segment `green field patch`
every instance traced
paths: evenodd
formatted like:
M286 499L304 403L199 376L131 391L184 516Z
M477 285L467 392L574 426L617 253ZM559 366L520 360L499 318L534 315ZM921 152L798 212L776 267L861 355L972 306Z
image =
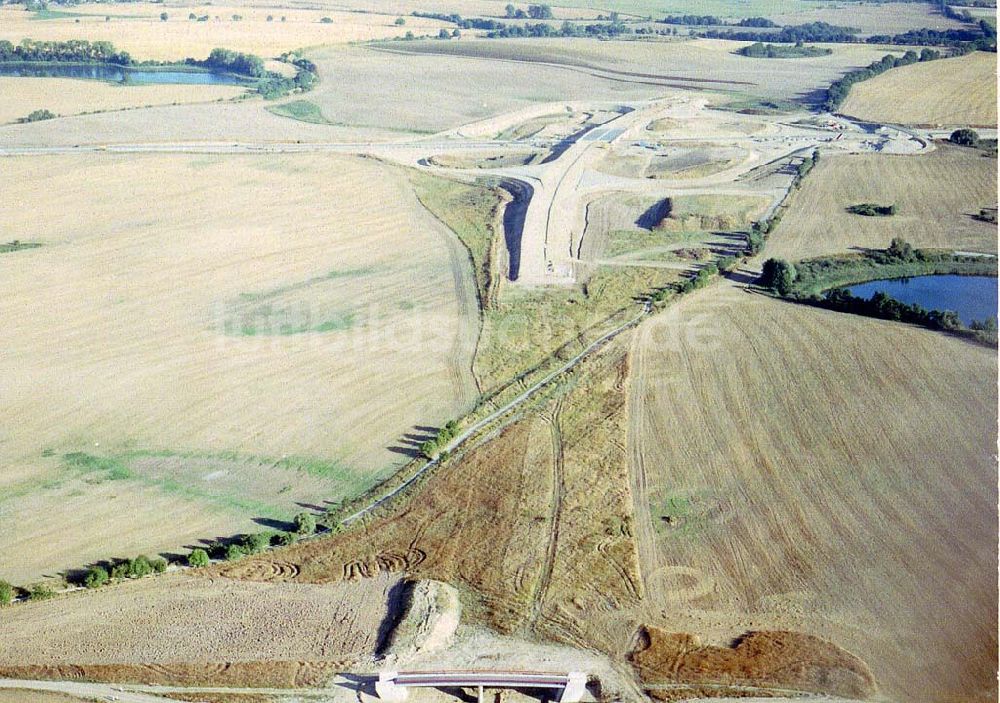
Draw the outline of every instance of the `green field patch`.
M13 240L11 242L0 244L0 253L10 253L23 250L42 247L42 244L38 242L26 242L18 240Z
M312 102L307 100L296 100L278 105L267 106L267 111L279 116L310 123L332 125L334 123L324 117L319 106Z
M298 510L297 502L317 502L325 497L340 499L354 496L370 488L377 476L361 474L341 461L295 456L277 458L228 452L215 453L162 450L130 450L109 455L74 452L61 455L65 473L60 479L20 487L22 494L64 486L68 478L76 476L88 483L119 481L155 488L161 492L229 511L259 517L287 519Z
M94 16L85 13L81 13L59 10L54 10L44 7L35 11L30 18L32 21L39 20L41 21L67 18L90 17Z
M657 533L664 536L679 537L692 536L704 530L718 514L717 502L708 490L677 490L673 491L664 491L650 497L651 516Z
M374 274L374 267L332 270L325 274L268 290L242 293L235 299L226 302L224 310L223 331L226 336L258 337L263 336L289 336L313 333L326 333L348 330L358 324L360 319L356 293L344 289L344 283Z
M804 111L804 106L789 100L769 98L735 97L733 99L711 106L715 109L723 111L754 115L778 115Z
M347 278L354 278L371 274L375 272L375 267L340 270L332 270L323 275L312 277L300 282L264 291L240 294L240 300L247 301L258 301L271 300L291 293L296 292L330 281Z
M74 471L81 472L95 478L99 482L135 478L124 462L116 458L97 456L81 452L73 452L62 455L66 467Z

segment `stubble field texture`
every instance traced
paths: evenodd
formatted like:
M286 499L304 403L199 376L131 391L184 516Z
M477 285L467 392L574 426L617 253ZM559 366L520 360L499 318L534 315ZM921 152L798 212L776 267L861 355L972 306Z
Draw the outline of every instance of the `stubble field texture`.
M722 632L741 623L767 629L794 629L829 638L868 662L880 687L893 698L912 701L987 700L994 685L997 545L995 526L996 358L991 350L926 330L780 302L720 285L691 297L641 329L634 340L630 380L629 441L639 547L651 608L662 609L656 622L672 631Z
M364 489L417 453L404 436L418 425L438 425L473 403L477 390L470 371L478 324L474 284L453 235L423 210L402 174L369 160L331 157L93 156L10 159L2 217L22 240L42 242L40 248L3 255L0 265L5 283L3 347L3 499L0 573L18 582L39 576L41 569L65 568L130 551L179 547L185 540L250 528L254 517L287 519L305 504L339 499ZM260 200L260 183L267 183L267 201Z
M155 105L167 105L187 103L201 103L232 99L246 92L245 88L236 86L158 85L118 85L88 80L19 77L15 78L0 78L0 93L5 97L0 106L0 124L13 122L35 111L44 109L61 116L147 107Z
M917 247L940 247L995 254L997 250L997 226L972 218L982 209L996 205L997 161L976 150L942 145L930 153L917 156L869 154L825 156L789 201L789 208L768 245L767 254L792 261L826 254L845 253L855 247L886 248L894 237L901 237ZM890 217L866 217L848 213L849 206L869 202L896 206L898 212Z
M974 52L964 56L901 67L853 86L847 99L839 110L845 114L869 121L901 124L937 126L941 125L976 126L997 128L997 58L995 53Z

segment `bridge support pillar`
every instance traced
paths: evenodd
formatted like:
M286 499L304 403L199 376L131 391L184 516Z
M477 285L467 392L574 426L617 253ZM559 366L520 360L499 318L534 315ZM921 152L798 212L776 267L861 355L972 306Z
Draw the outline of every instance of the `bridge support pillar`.
M383 700L390 701L406 701L408 697L408 691L406 687L400 686L394 682L398 672L392 671L380 672L378 681L375 684L375 690L378 697Z
M586 675L582 672L569 672L567 685L563 690L562 694L559 700L560 703L578 703L582 698L586 690Z

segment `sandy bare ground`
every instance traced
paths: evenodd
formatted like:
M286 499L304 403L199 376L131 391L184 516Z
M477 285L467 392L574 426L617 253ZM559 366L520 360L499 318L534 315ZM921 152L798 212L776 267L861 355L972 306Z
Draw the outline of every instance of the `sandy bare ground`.
M0 78L0 92L5 96L0 108L0 123L12 122L36 110L46 109L58 115L72 115L87 112L109 111L166 104L206 102L229 99L244 93L246 89L235 86L157 85L114 85L97 81L48 78Z
M789 209L768 242L767 255L793 260L847 251L853 247L885 248L898 235L918 247L939 247L990 253L997 252L997 226L971 218L982 208L996 206L997 160L983 157L978 150L942 146L927 154L913 156L872 154L843 156L833 155L823 159L789 201ZM898 212L893 217L875 218L854 215L845 211L848 206L865 202L896 204Z
M96 591L77 593L59 600L21 605L6 612L0 624L3 646L0 650L0 665L137 664L154 666L188 662L219 666L225 663L276 660L331 660L352 662L373 656L378 642L380 624L387 614L400 577L386 574L375 579L330 585L246 582L207 578L196 575L171 574L162 577L124 583Z
M719 284L695 295L640 327L632 354L629 437L637 535L652 622L671 631L696 632L720 644L745 629L791 629L822 636L868 663L881 690L894 701L992 700L995 694L996 604L996 352L926 330L782 303Z
M290 516L306 504L358 491L409 458L412 446L397 442L416 425L437 425L467 407L477 393L470 369L478 322L472 274L451 235L419 205L403 175L373 161L333 157L91 156L5 160L7 187L0 210L11 231L45 246L3 256L3 427L0 437L0 482L4 486L0 573L14 581L36 577L43 569L67 567L139 550L179 547L185 540L249 528L263 505ZM175 459L131 468L133 477L113 481L101 473L79 476L64 469L59 455L78 450L105 457L129 449L167 450ZM245 467L184 462L185 455L223 452L271 458L271 470L252 460ZM327 468L285 470L273 461L289 454L321 460ZM140 512L117 507L140 498L152 501ZM293 497L301 480L313 495Z
M997 57L995 53L974 52L965 56L902 67L855 85L840 110L845 114L872 121L901 124L932 125L977 126L997 128Z

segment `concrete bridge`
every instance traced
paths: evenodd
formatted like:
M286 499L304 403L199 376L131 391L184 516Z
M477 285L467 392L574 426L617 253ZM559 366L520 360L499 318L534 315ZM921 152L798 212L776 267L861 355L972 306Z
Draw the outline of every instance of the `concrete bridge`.
M485 670L481 671L447 671L401 672L389 671L380 673L375 689L379 698L389 701L403 701L407 699L409 687L432 687L437 688L460 687L478 688L479 702L483 703L483 693L485 688L517 688L550 689L554 692L553 699L563 703L575 703L580 701L586 689L586 675L580 672L559 673Z

